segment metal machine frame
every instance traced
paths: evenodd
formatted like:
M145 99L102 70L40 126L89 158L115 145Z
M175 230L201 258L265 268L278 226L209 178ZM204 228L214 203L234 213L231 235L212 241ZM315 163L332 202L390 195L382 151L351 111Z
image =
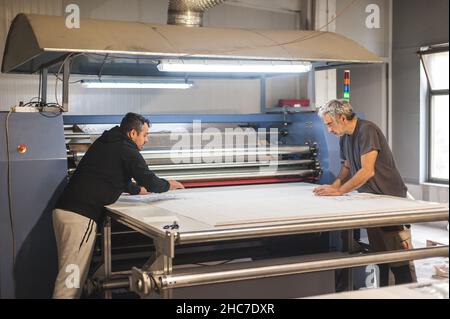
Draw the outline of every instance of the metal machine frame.
M103 229L103 238L102 251L104 266L104 276L100 289L105 291L106 298L112 297L111 289L128 288L142 297L147 297L153 292L158 292L165 298L171 298L173 289L183 287L187 287L293 274L297 274L345 268L344 274L347 290L354 286L351 268L376 263L384 263L440 256L448 256L448 246L415 250L404 252L392 252L358 255L348 255L354 252L354 230L362 228L425 222L448 220L448 208L439 211L407 213L403 212L354 216L350 219L334 218L304 220L280 225L247 227L236 229L229 229L206 232L197 232L185 233L174 230L163 233L144 224L137 222L109 209L106 223ZM267 238L283 236L338 231L345 231L346 239L342 244L344 253L331 253L319 257L315 255L284 258L276 258L260 261L237 263L219 266L209 266L207 271L200 273L195 268L189 273L179 273L173 269L173 263L176 253L176 246L180 244L201 244L244 239ZM318 179L318 183L328 183L334 180L334 174L339 168L339 145L336 137L326 133L320 120L315 112L293 113L286 113L274 114L234 115L153 115L149 117L152 123L191 123L195 120L200 120L205 123L255 123L263 127L275 126L288 131L283 141L286 145L313 142L317 143L317 152L322 174ZM140 268L135 267L129 272L113 272L112 267L111 223L112 219L152 239L154 244L155 254ZM65 125L80 124L106 124L117 123L121 118L117 116L64 116Z
M347 289L351 290L353 285L351 268L372 264L389 263L401 261L437 257L449 257L449 246L444 246L403 251L391 251L380 253L358 254L353 255L353 229L371 227L387 226L411 223L430 222L448 220L448 208L440 207L434 210L411 212L378 213L369 215L356 215L351 218L312 218L280 225L257 226L211 231L185 232L170 231L162 232L121 214L109 206L108 215L103 230L103 253L105 265L104 282L102 288L106 290L106 298L111 297L110 288L127 287L141 297L148 297L151 292L158 292L165 298L171 298L173 289L194 286L287 275L347 268ZM309 261L302 257L281 258L264 261L248 262L208 267L208 271L199 271L195 269L179 272L173 271L173 262L176 244L214 242L219 241L267 237L318 232L346 230L348 241L342 254L316 256L311 255ZM111 219L113 219L153 239L156 247L155 255L145 264L140 268L134 267L129 275L129 279L114 280L114 273L111 268Z

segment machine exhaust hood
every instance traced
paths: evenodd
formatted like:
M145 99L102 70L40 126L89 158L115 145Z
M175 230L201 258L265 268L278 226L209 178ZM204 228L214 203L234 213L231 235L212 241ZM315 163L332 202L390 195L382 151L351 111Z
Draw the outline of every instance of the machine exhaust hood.
M211 28L197 28L175 25L164 25L145 23L82 19L79 30L66 28L64 17L26 14L19 14L13 21L8 34L2 65L2 73L18 73L33 74L45 68L50 72L58 72L59 65L72 53L70 73L87 75L140 76L160 76L166 74L158 71L158 64L164 59L199 60L222 60L290 62L310 62L371 63L384 62L380 58L350 39L335 33L314 31L288 31Z

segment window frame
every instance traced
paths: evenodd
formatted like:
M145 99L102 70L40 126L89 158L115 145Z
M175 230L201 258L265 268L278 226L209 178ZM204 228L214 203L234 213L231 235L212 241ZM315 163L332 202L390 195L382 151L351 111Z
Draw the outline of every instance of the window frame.
M426 179L428 183L443 184L449 185L449 179L444 179L436 178L432 176L432 134L433 129L432 122L433 98L436 96L449 95L449 89L439 90L432 90L431 84L430 77L428 73L428 69L424 61L423 56L426 55L444 52L449 52L449 47L447 43L447 46L441 46L434 48L427 48L423 51L420 51L420 59L426 75L427 79L427 85L428 89L427 96L427 137L427 153L426 158L427 174Z
M427 157L427 182L431 183L440 184L449 184L449 179L440 179L432 176L432 134L433 128L432 123L433 97L438 96L449 95L449 90L445 90L433 91L432 92L430 88L428 96L428 113L427 111L428 119L428 134Z

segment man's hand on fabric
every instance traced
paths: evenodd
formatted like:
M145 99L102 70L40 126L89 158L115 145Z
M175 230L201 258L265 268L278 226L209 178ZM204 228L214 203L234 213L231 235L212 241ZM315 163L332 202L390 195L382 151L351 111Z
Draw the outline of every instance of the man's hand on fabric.
M170 185L170 190L185 189L185 188L180 182L172 180L173 181L168 181Z
M140 190L139 195L145 195L150 194L145 187L140 187Z
M313 191L316 196L341 196L345 194L337 188L331 185L322 185L322 186L315 188Z
M315 193L322 191L322 190L330 188L337 189L337 187L335 187L332 185L322 185L320 186L315 188L313 191Z

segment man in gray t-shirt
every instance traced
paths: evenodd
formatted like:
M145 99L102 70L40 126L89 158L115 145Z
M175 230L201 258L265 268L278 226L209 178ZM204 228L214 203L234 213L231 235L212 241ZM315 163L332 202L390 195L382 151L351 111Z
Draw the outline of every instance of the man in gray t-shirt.
M340 141L341 159L348 162L350 170L350 176L355 176L362 167L362 157L373 152L377 155L374 168L374 175L369 179L358 190L359 192L389 195L399 197L406 197L407 189L396 167L393 155L385 138L380 129L372 122L360 119L355 119L356 125L351 135L345 134L340 137Z
M407 189L396 166L393 156L385 137L379 128L372 122L357 118L349 102L345 100L332 100L322 107L319 112L329 132L340 137L340 151L343 165L339 174L333 184L317 187L313 192L319 196L340 196L355 190L359 192L378 194L400 197L406 197ZM379 227L367 229L370 247L374 251L380 251L408 249L412 249L410 226L399 226ZM399 262L384 266L380 265L381 285L388 285L389 265L394 274L396 284L409 283L416 280L413 264L408 262Z

